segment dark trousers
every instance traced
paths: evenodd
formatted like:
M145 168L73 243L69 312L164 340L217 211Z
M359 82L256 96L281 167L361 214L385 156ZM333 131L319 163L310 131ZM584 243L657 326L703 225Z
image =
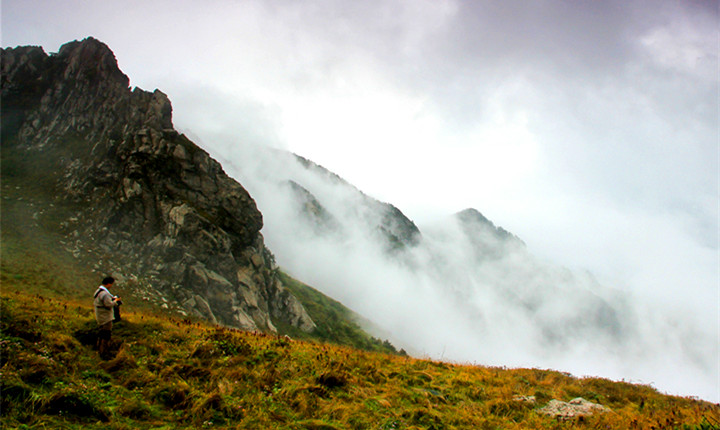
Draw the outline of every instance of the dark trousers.
M98 327L98 336L97 341L98 351L101 358L105 359L110 358L110 343L113 323L111 321Z

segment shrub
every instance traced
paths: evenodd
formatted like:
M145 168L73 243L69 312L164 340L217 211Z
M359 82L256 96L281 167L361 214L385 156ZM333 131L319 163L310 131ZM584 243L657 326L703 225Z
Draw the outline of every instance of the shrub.
M21 381L15 379L3 378L0 381L0 416L7 415L10 411L12 409L18 408L25 404L32 394L32 389Z
M190 404L190 390L188 384L182 381L177 381L179 382L162 384L156 391L153 396L156 401L173 410L184 410L188 408Z
M52 395L47 400L42 403L41 409L41 413L64 416L73 419L86 419L99 420L103 422L109 421L109 416L107 412L100 407L84 393L68 390L63 390Z
M144 402L136 398L134 398L124 402L118 409L118 413L129 418L136 420L146 420L156 415L150 406Z

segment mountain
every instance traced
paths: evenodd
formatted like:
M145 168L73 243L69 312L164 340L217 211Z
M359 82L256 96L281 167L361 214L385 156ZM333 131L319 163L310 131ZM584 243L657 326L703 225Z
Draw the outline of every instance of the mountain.
M530 253L522 240L502 228L496 226L476 209L470 208L457 213L454 217L471 250L470 254L474 260L472 264L481 279L492 280L496 292L508 302L516 304L540 332L544 342L564 344L572 343L574 339L588 335L607 337L616 347L635 335L633 326L634 312L626 302L626 298L601 285L590 274L578 274L568 269L541 261ZM565 309L557 305L566 304Z
M218 161L173 128L170 101L161 91L129 90L129 79L120 71L109 47L93 38L64 44L57 54L47 55L40 47L22 47L2 50L2 128L3 180L47 198L46 205L64 207L64 242L77 257L96 266L99 272L112 270L141 288L154 300L219 323L240 328L274 331L273 318L308 332L316 327L302 305L279 281L276 264L260 233L264 220L248 192L224 172Z
M427 285L439 299L434 299L435 305L442 303L446 309L464 316L465 328L474 327L481 339L492 327L493 316L501 309L517 318L515 323L528 325L536 336L535 341L544 344L572 344L574 340L592 335L610 338L616 346L634 335L631 321L636 317L623 298L601 285L590 276L544 262L534 257L520 238L496 225L475 208L468 208L435 225L425 226L422 230L396 207L372 198L333 172L305 158L279 150L256 148L249 152L237 151L232 162L227 163L231 172L238 175L259 201L268 222L264 232L292 271L299 271L302 278L317 276L316 284L325 288L328 294L348 303L370 303L363 311L377 319L384 318L373 311L389 301L383 290L372 296L367 284L384 283L391 277L396 285L409 284L408 292L417 293L419 285ZM358 262L373 261L372 270L378 273L377 279L365 280L363 267L352 270ZM330 274L331 287L317 273ZM411 345L399 340L404 348L413 349ZM384 332L393 333L392 327L385 327Z
M348 202L344 207L351 210L350 217L353 226L361 226L369 231L382 243L386 251L391 252L416 245L420 242L422 234L413 221L408 218L396 207L391 204L379 201L367 195L336 174L321 166L303 157L293 154L294 158L308 171L346 190L352 198L353 202ZM301 211L303 216L316 226L331 225L331 230L342 234L343 228L329 211L323 207L313 194L296 182L290 181L293 185L292 190L301 204L305 204L305 211Z
M260 233L264 220L253 199L239 183L227 175L215 159L173 128L171 103L161 91L129 90L129 79L119 70L114 55L105 44L92 38L63 45L57 54L47 55L40 47L22 47L2 50L2 171L3 175L2 274L6 286L25 284L25 288L36 289L28 280L61 294L88 295L72 284L86 284L92 289L99 278L110 273L119 278L123 296L131 296L134 307L162 308L240 329L287 333L296 337L350 345L369 350L396 351L392 345L367 335L358 324L363 318L325 295L281 272ZM55 271L64 275L51 281Z

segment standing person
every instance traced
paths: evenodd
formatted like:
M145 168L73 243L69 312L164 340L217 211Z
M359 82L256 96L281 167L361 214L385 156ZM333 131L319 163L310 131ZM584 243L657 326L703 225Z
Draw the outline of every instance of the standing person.
M94 295L94 302L95 316L99 327L98 340L98 348L100 356L104 359L109 358L109 351L113 320L115 307L119 305L120 298L112 295L108 289L116 281L111 277L105 277Z

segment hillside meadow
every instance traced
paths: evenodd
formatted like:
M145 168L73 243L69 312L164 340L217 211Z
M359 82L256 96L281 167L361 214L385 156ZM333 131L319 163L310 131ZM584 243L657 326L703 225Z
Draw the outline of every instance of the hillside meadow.
M571 428L716 429L720 420L720 407L701 400L663 395L651 387L597 378L578 378L554 370L516 369L451 364L255 332L245 332L146 310L134 310L132 304L123 304L123 319L113 331L115 358L103 362L94 349L94 323L91 301L42 292L42 285L25 286L22 276L3 273L1 294L0 373L2 427L28 429L54 428L165 429L190 428L291 429L559 429ZM539 409L553 399L567 401L578 396L612 409L608 412L567 419L540 414Z

